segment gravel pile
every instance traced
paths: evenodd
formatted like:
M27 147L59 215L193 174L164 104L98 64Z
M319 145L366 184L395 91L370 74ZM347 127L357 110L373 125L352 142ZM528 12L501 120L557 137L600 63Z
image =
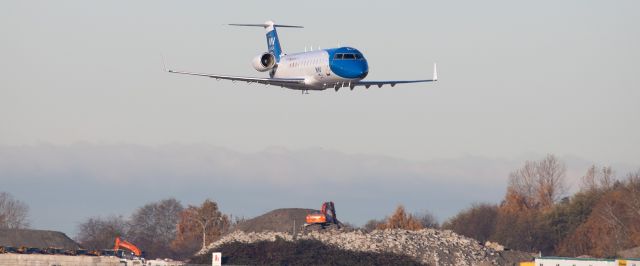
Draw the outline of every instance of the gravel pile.
M294 241L300 239L318 240L325 244L346 250L368 252L388 252L409 256L428 265L509 265L530 259L531 255L522 252L512 251L498 251L492 248L482 245L472 238L465 237L448 230L425 229L417 231L395 229L393 230L376 230L370 233L366 233L362 231L326 231L310 232L293 236L289 233L279 232L253 232L247 233L240 231L233 232L213 243L198 253L199 255L215 251L217 247L231 242L252 243L263 241L274 241L278 238L288 241Z

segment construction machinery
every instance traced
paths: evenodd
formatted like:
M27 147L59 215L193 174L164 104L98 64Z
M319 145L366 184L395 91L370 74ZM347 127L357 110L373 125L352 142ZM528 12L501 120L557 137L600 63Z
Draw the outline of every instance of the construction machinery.
M84 255L88 255L88 250L84 249L76 249L74 250L67 250L65 253L65 255L77 256Z
M41 250L40 248L28 247L23 246L17 249L18 254L19 253L24 254L43 254L42 248Z
M142 251L137 247L131 243L124 240L119 237L116 237L115 241L114 248L115 253L118 253L119 248L123 248L132 252L135 256L140 257L142 257Z
M334 228L336 229L340 229L341 225L336 216L335 207L334 203L330 201L331 202L323 202L320 212L316 212L306 215L306 222L303 226L305 230L322 229L330 229Z
M43 253L45 254L54 255L64 255L64 249L52 247L47 248L43 249Z

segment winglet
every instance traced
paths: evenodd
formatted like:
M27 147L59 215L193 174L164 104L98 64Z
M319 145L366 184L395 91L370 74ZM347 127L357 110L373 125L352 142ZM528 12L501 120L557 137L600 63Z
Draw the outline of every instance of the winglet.
M162 63L163 67L163 70L166 72L168 72L167 65L166 67L165 59L163 54L161 54Z
M165 58L163 54L161 54L162 59L163 69L166 72L173 73L174 71L168 68L165 62Z
M438 80L437 76L437 72L436 63L434 63L433 74L433 81L437 81Z

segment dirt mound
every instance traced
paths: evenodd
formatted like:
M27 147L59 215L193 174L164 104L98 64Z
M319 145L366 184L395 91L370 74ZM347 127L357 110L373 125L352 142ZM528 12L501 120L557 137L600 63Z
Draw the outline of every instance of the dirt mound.
M406 255L390 253L391 252L366 252L347 250L328 245L316 240L309 240L289 241L282 239L278 239L274 241L260 241L253 243L230 242L220 246L215 251L222 252L223 256L222 260L223 264L242 265L424 265L413 258ZM203 264L210 263L212 254L208 253L193 258L188 262Z
M316 211L312 209L294 208L283 208L274 210L257 217L251 219L237 225L237 230L248 232L262 232L266 231L281 232L292 232L295 224L295 228L300 228L301 225L305 223L306 215Z
M66 249L77 249L81 246L71 239L64 233L55 231L19 229L0 229L0 246L22 247L23 246L27 247L44 248L52 247Z
M512 251L500 251L482 245L473 239L459 235L448 230L425 229L417 231L410 231L398 229L391 230L376 230L372 232L354 231L334 231L312 232L295 236L285 232L271 232L249 233L238 231L225 236L199 252L199 256L210 253L232 244L236 246L250 245L260 242L267 242L286 241L291 242L295 245L301 241L307 240L320 242L324 245L350 252L359 252L380 254L391 253L401 256L410 258L421 263L431 265L511 265L518 262L531 260L532 256L524 252Z

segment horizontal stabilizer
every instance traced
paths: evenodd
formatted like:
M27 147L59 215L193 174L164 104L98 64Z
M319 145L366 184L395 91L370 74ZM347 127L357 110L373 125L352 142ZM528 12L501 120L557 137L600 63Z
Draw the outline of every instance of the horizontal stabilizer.
M241 26L258 27L262 27L266 28L272 25L264 24L229 24L227 25L234 26ZM281 27L298 28L304 28L303 26L289 25L275 24L273 26L277 27Z
M291 25L276 24L272 21L266 21L265 23L261 24L229 24L227 25L233 26L237 26L256 27L260 27L267 28L271 27L294 28L303 28L303 26Z

